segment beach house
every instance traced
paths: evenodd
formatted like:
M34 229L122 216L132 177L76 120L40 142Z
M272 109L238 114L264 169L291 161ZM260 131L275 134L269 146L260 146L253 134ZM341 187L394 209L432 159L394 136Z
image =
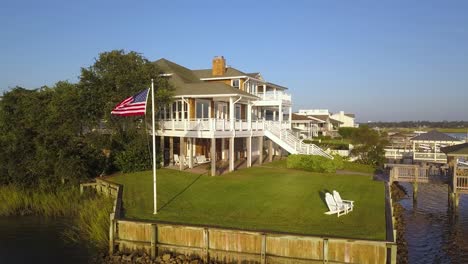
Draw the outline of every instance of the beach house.
M217 169L221 162L228 163L228 170L232 171L241 163L245 163L246 167L250 167L255 162L261 164L266 156L270 161L274 154L284 151L294 154L305 154L318 155L333 158L314 144L305 144L291 131L292 109L292 98L287 92L288 88L267 81L258 73L247 73L228 66L224 57L217 56L212 61L211 68L206 69L192 70L165 59L160 59L154 63L160 68L161 74L175 87L173 105L163 107L159 112L159 122L157 132L163 153L163 165L178 165L180 169L191 168L198 164L211 163L211 176L220 173Z

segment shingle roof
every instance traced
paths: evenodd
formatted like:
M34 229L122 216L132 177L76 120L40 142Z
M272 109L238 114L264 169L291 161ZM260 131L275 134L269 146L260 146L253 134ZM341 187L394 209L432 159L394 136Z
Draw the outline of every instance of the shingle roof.
M246 73L239 70L231 67L227 67L225 72L226 73L220 76L213 76L212 73L212 69L206 69L192 70L192 71L199 79L210 78L217 78L224 77L228 78L230 77L247 76L253 78L258 78L259 73ZM280 85L268 82L266 82L267 85L273 87L281 89L287 89L289 88Z
M331 118L329 119L331 123L344 124L344 122Z
M310 118L304 115L302 115L294 114L293 112L292 116L292 120L300 120L309 121L313 121Z
M453 156L462 155L468 155L468 143L462 143L464 144L460 144L441 148L441 151L445 153L450 156L455 155Z
M213 76L212 73L212 69L207 69L193 70L193 72L199 79L206 78L227 77L246 76L247 76L247 74L241 71L231 67L227 67L225 72L223 75L219 76Z
M219 82L207 82L201 81L197 75L191 70L168 60L163 58L159 60L154 62L159 68L162 72L168 74L172 74L169 78L169 82L175 87L174 96L189 95L202 95L225 94L235 94L252 97L256 97L251 94L235 88L223 83Z
M459 141L459 140L444 133L442 133L436 130L433 130L426 133L424 133L412 138L411 140L414 141L449 141L447 142Z

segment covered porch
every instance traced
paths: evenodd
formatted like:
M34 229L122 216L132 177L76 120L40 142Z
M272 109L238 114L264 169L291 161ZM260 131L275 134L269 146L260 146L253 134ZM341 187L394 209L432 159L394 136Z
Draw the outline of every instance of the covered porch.
M272 141L261 136L218 138L171 137L162 136L158 138L159 149L162 156L161 163L162 167L176 168L180 170L196 170L209 171L212 176L218 175L236 170L243 167L247 168L256 164L261 165L265 161L272 161L276 156L281 155L281 148Z
M459 144L464 143L457 139L450 136L444 133L435 130L419 135L411 139L413 156L413 161L418 161L440 163L447 163L447 158L446 154L441 151L441 147L442 148Z

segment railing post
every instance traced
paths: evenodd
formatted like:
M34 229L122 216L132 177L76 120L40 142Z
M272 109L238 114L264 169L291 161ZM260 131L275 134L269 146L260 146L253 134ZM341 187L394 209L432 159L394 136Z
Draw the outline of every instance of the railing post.
M208 228L204 228L203 233L204 231L204 252L203 256L205 263L209 263L209 232Z
M261 264L265 264L266 262L266 235L264 234L262 234L261 252Z
M326 239L323 239L323 263L328 263L328 241L329 243L328 239L324 238Z
M152 224L151 227L151 247L150 254L152 259L154 259L156 258L158 253L157 246L157 226L156 224Z
M114 253L114 242L115 236L114 238L115 232L115 215L116 214L112 213L110 215L110 221L109 238L109 254L111 257Z

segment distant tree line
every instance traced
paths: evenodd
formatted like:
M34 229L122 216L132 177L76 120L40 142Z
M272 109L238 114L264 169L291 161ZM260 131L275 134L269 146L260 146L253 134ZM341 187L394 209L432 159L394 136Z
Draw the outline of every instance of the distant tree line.
M468 121L403 121L399 122L371 122L366 124L372 128L376 127L383 128L414 128L418 127L437 128L461 128L468 127Z
M155 80L157 106L170 103L172 95L172 88L164 77L160 77L161 71L151 62L138 53L116 50L102 53L91 67L82 68L78 84L61 81L50 87L45 86L34 90L16 87L4 93L0 105L0 184L16 184L26 186L41 184L51 185L63 182L76 182L105 173L110 173L116 170L129 170L146 169L151 167L149 143L146 130L145 119L140 117L116 117L110 115L111 110L122 100L150 86L151 79Z

